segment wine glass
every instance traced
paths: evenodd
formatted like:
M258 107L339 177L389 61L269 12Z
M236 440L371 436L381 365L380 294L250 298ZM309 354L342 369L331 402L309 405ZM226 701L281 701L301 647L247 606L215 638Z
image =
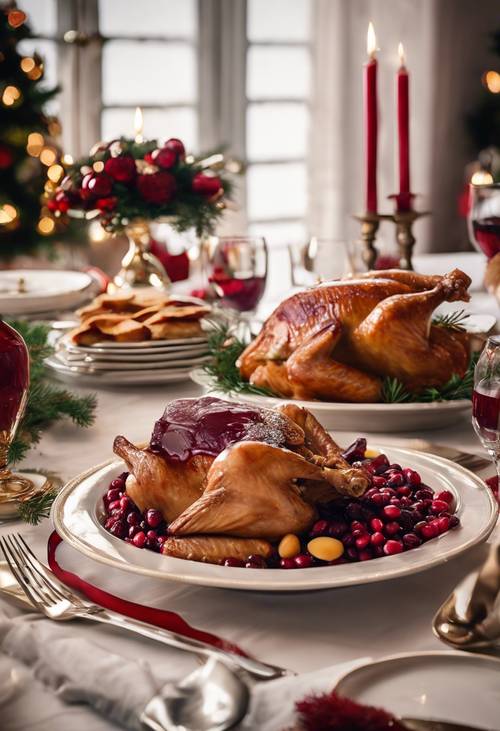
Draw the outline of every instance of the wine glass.
M478 251L482 251L489 259L500 252L500 184L476 184L470 183L470 202L468 218L469 236L471 241Z
M472 407L472 424L483 445L494 461L500 483L500 336L493 336L488 339L475 368Z
M267 275L268 253L266 242L263 237L238 236L212 236L204 247L205 265L208 280L212 287L222 306L236 311L248 320L254 312L264 293Z

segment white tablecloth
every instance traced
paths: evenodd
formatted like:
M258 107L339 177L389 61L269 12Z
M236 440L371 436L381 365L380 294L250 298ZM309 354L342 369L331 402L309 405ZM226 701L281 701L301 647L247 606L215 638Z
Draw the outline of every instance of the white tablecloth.
M483 545L463 556L431 570L409 577L378 584L319 592L283 594L244 592L188 586L180 583L147 580L93 563L63 546L60 556L62 560L102 587L127 598L178 612L192 624L236 642L261 659L300 671L312 670L369 655L376 658L394 653L446 649L431 633L431 620L436 609L459 580L482 561L486 551ZM41 443L30 454L26 462L28 466L53 470L65 480L93 465L110 458L114 436L122 433L134 442L148 439L153 424L170 399L201 394L197 386L186 383L180 385L99 390L97 421L91 429L82 430L64 423L57 424L45 434ZM155 643L130 638L101 627L76 623L64 629L93 639L101 645L124 655L147 659L161 678L165 650ZM412 434L469 451L483 452L466 417L450 429L424 434ZM51 525L47 522L34 529L14 523L0 527L0 534L23 527L42 552ZM50 731L67 731L70 715L53 720ZM496 309L490 301L477 300L480 311ZM337 441L346 444L356 435L337 433ZM178 662L189 668L192 661L178 652ZM95 728L114 728L100 720ZM33 721L40 716L40 709L33 708ZM7 606L0 598L0 608ZM85 393L91 389L77 389Z

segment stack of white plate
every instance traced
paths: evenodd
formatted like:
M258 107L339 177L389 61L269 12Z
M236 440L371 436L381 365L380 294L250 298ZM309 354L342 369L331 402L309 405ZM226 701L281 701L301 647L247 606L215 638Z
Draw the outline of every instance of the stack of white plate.
M195 338L134 342L125 342L105 341L89 346L74 345L67 334L57 342L55 354L46 360L46 364L60 379L68 382L95 385L137 385L170 383L188 380L191 369L201 365L207 360L207 339L205 335Z
M21 270L0 270L0 313L5 316L14 317L18 316L27 317L41 316L59 311L73 310L92 298L95 294L96 287L94 281L90 275L84 272L61 270Z

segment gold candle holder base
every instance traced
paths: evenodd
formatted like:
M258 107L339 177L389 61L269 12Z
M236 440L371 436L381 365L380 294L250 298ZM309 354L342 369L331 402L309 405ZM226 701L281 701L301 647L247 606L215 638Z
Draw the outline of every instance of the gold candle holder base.
M378 253L376 246L376 238L379 226L381 221L392 221L395 225L395 235L399 250L400 256L399 264L401 269L413 271L412 258L413 251L416 240L413 234L413 226L416 220L424 216L429 215L428 211L417 211L412 210L398 211L392 214L367 213L354 215L355 219L361 223L361 230L360 243L364 244L361 254L364 263L368 270L374 269Z
M121 268L108 288L108 291L113 292L124 289L132 289L150 287L165 291L170 291L171 283L167 273L160 260L149 251L151 237L148 222L141 220L132 222L126 227L125 232L129 240L129 248L122 261Z

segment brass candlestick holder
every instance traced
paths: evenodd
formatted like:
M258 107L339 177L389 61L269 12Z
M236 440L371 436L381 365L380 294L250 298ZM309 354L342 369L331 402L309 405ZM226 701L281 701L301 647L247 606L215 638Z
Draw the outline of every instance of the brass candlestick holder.
M416 220L424 216L429 215L429 211L418 211L412 209L399 211L392 214L367 213L355 215L354 218L361 223L361 230L360 243L364 246L361 254L363 262L368 270L374 269L378 253L376 246L376 238L379 226L381 221L392 221L395 225L395 237L399 248L400 258L400 268L406 270L413 270L412 260L413 250L416 240L413 234L413 226Z

